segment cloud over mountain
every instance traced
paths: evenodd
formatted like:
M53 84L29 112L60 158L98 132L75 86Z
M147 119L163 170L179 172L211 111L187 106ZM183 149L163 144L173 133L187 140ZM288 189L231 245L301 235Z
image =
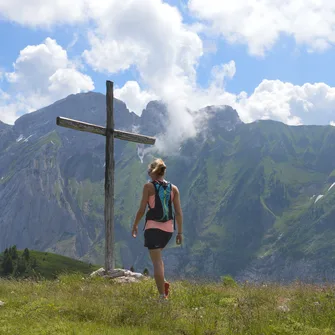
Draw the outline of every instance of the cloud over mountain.
M23 113L30 112L45 106L70 94L93 90L94 86L92 79L88 76L78 71L74 63L69 60L66 51L51 38L47 38L41 45L30 45L23 49L13 65L14 71L5 73L5 77L10 86L6 94L6 98L0 102L0 119L8 123L13 123L18 116Z
M245 92L242 84L239 91L230 92L227 86L230 80L236 80L236 74L240 71L238 62L233 59L218 59L206 67L206 81L199 84L199 78L204 69L198 70L205 55L216 53L219 37L229 43L246 45L251 56L266 56L283 35L293 38L297 45L302 45L310 51L323 51L332 46L335 40L335 5L329 0L297 2L267 1L249 1L247 5L241 0L233 2L206 0L189 0L183 10L160 0L129 0L119 1L91 0L66 2L58 0L41 2L36 0L21 4L18 0L8 1L0 0L0 17L28 27L34 27L52 33L52 29L64 25L78 28L84 35L84 41L79 52L80 61L85 63L87 74L70 59L66 50L53 39L48 38L39 45L29 45L20 52L12 70L1 70L0 78L7 83L7 87L1 86L0 119L11 124L20 114L35 110L70 94L94 89L93 76L97 73L106 77L127 73L127 79L116 83L115 96L126 102L128 108L139 115L151 99L162 99L168 107L168 132L164 137L171 140L171 145L177 146L179 141L196 133L196 123L188 109L197 110L208 105L230 105L237 110L244 122L270 118L290 124L330 124L335 118L333 109L335 88L320 81L296 84L281 80L263 78L253 91ZM186 16L191 16L193 20L187 20Z

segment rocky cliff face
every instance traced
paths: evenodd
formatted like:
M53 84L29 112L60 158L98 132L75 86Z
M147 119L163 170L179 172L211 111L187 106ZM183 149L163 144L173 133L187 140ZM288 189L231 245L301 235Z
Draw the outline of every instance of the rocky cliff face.
M168 118L168 115L166 107L162 102L156 101L151 101L143 111L141 116L140 123L139 121L141 132L150 136L154 136L161 133L165 131Z
M105 96L93 93L73 95L48 107L33 113L25 115L18 119L13 127L6 127L1 131L0 174L0 207L2 211L0 222L2 233L0 239L0 249L15 243L19 248L28 247L40 250L50 249L74 257L81 257L87 253L92 242L96 237L96 228L101 230L102 222L89 221L83 213L83 208L71 192L78 192L76 183L94 183L104 178L104 138L97 135L78 132L68 129L57 127L55 121L57 116L79 119L85 122L105 125ZM129 112L123 102L115 100L115 120L119 129L131 130L133 125L137 123L139 119L135 114ZM120 155L122 143L116 143L116 156Z
M167 178L180 187L185 221L185 241L180 249L172 240L166 251L166 269L171 275L219 278L223 274L231 274L242 280L290 280L298 278L334 278L333 248L335 237L333 233L335 187L331 187L335 180L335 129L331 127L289 127L278 122L264 121L244 125L230 106L210 106L193 114L202 130L198 136L182 143L179 156L163 157L168 166ZM97 93L85 93L71 96L39 111L22 116L12 127L0 123L0 229L0 251L14 243L19 248L46 250L89 261L103 263L104 251L104 166L105 142L102 136L80 132L56 126L56 116L62 116L100 125L105 125L105 96ZM138 145L117 140L115 151L115 230L117 263L127 267L134 265L138 271L151 265L141 236L135 240L130 237L130 228L138 206L143 185L147 178L146 168L152 157ZM158 135L165 127L167 115L166 107L158 101L149 103L141 117L129 112L125 104L115 99L115 128L151 135Z
M0 131L3 131L5 129L9 129L11 126L4 123L0 121Z

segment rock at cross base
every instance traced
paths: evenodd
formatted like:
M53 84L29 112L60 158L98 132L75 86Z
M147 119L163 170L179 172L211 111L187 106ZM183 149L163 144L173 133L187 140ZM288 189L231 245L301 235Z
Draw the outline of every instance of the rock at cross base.
M114 281L120 283L130 283L139 282L139 279L133 277L129 277L123 276L121 277L115 278Z
M102 276L106 273L105 272L104 268L101 268L97 270L90 274L90 277L97 277Z
M138 282L141 280L147 278L143 274L130 271L131 270L119 269L115 269L110 271L106 274L104 268L101 268L96 271L95 271L89 276L92 277L103 277L111 279L113 279L117 282L122 283L127 283Z
M0 301L0 306L2 306L6 304L2 301Z

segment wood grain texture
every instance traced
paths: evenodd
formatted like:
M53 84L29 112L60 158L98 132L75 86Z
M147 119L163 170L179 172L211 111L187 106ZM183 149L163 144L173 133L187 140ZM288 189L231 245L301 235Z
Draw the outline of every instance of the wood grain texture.
M97 134L106 136L106 128L104 127L75 120L67 118L61 117L57 117L56 119L56 123L59 127L60 126L80 131L88 132Z
M114 137L121 140L129 141L138 143L149 144L155 144L156 139L153 137L151 137L143 135L127 132L124 131L114 130Z
M110 81L106 81L106 106L107 116L106 139L106 149L105 179L105 208L104 212L105 222L105 269L106 273L115 268L114 246L115 242L114 231L114 170L115 166L114 157L114 117L113 94L113 83Z
M106 128L101 126L83 122L67 118L61 117L57 117L56 122L57 125L75 130L93 133L101 135L106 136ZM152 145L155 144L156 139L153 137L118 130L114 130L114 138L127 141Z

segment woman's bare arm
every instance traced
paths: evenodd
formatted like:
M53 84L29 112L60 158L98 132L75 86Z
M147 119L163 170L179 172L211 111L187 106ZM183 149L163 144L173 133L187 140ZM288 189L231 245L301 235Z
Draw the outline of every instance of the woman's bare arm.
M183 230L183 215L181 207L180 196L180 194L178 189L174 184L173 188L174 196L173 203L174 207L175 215L177 226L177 230L178 234L182 234Z

